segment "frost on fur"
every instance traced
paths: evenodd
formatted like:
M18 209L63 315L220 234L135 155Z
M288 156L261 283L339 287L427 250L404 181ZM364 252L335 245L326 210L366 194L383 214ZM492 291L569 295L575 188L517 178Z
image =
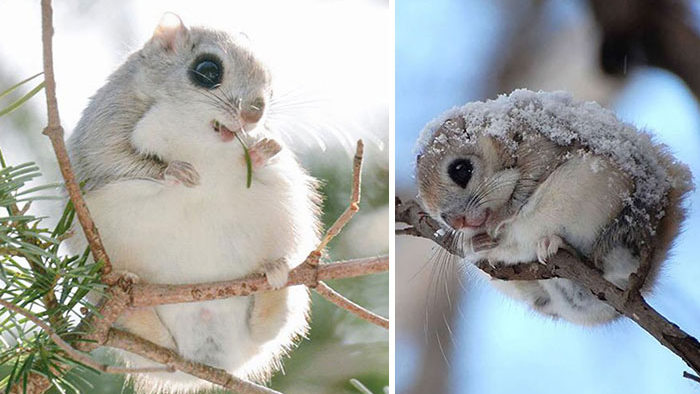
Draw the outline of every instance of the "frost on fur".
M452 228L466 244L467 261L483 260L511 264L538 260L543 263L561 247L568 245L591 260L608 280L623 289L627 287L630 274L636 272L642 261L650 265L643 290L649 290L685 216L683 199L693 187L690 171L670 154L665 146L653 142L649 134L617 119L613 113L592 102L578 102L565 92L546 93L518 90L485 102L474 102L445 112L425 127L417 144L417 176L419 195L427 212L437 221ZM615 317L616 313L579 284L567 279L538 280L539 286L495 282L497 286L511 296L523 300L542 313L585 325L602 323Z

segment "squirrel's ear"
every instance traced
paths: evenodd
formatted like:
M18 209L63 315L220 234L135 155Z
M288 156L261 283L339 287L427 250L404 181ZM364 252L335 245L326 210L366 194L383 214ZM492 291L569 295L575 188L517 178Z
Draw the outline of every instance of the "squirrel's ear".
M165 12L162 17L153 34L152 41L158 44L167 51L174 51L176 48L189 40L189 32L179 16L170 12Z

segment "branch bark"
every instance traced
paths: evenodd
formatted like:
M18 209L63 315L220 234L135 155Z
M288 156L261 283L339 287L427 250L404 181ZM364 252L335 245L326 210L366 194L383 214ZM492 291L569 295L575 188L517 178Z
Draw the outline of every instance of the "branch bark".
M87 240L94 259L103 263L102 272L105 279L112 270L111 263L103 245L97 229L90 215L77 182L70 163L64 141L64 131L61 125L56 96L56 85L53 66L52 44L53 28L52 20L53 12L50 0L41 0L42 14L43 65L45 78L45 91L47 104L48 124L43 133L48 136L52 144L66 187Z
M569 279L578 282L587 288L599 299L609 304L621 314L631 319L666 347L677 355L698 374L700 370L700 342L668 320L647 303L636 287L627 291L620 289L603 278L602 274L586 262L575 257L568 252L562 249L545 264L537 262L493 266L483 260L475 265L493 278L503 280L535 280L550 279L556 277ZM423 212L420 206L414 201L403 203L397 199L395 211L396 221L410 226L413 231L408 233L421 237L430 239L449 252L462 258L465 254L460 250L452 247L439 232L440 224Z
M53 342L63 350L70 358L99 371L110 373L120 373L118 374L135 373L162 372L171 372L174 370L166 367L144 368L125 368L98 363L89 356L75 349L55 332L49 325L28 311L4 300L0 299L0 305L15 313L23 316L35 324L50 336Z
M319 281L317 285L314 289L317 293L327 299L327 300L369 322L389 330L389 320L372 312L349 300L341 295L323 282Z
M140 307L167 304L205 301L226 298L251 295L257 292L272 290L264 275L258 274L241 279L201 284L171 285L145 284L137 284L132 287L129 307ZM320 280L328 280L361 276L387 271L389 267L389 256L381 256L319 264L317 268L305 263L291 271L286 286L299 285L305 285L314 289Z
M279 394L281 393L263 386L259 385L234 377L224 370L184 359L173 350L161 347L147 340L125 331L113 328L109 330L105 345L111 347L122 349L140 355L149 359L171 367L196 377L213 383L241 394Z

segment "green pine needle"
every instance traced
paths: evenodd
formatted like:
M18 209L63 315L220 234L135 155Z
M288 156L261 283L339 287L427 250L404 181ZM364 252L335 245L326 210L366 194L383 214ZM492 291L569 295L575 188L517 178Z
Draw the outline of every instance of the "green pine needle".
M1 99L15 90L19 87L26 83L43 74L43 72L40 72L24 80L17 83L6 90L0 93L0 99Z
M44 88L46 82L42 82L19 99L11 104L3 110L0 110L0 117L1 117L14 111Z
M240 143L244 151L244 156L246 163L247 168L246 187L250 189L252 182L252 162L250 154L249 149L245 143L240 137L238 133L234 134Z

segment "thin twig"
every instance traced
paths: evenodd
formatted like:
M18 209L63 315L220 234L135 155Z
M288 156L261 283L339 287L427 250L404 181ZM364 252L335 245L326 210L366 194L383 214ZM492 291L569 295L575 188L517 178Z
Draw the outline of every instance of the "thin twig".
M58 335L49 325L30 312L11 303L4 300L0 299L0 305L13 312L23 316L35 324L50 336L52 341L74 360L85 365L102 372L119 374L136 373L163 372L171 372L174 370L168 367L134 368L126 368L102 364L96 361L86 354L75 349Z
M357 141L356 151L353 162L353 168L352 191L349 205L346 209L336 220L333 224L326 232L323 238L313 253L320 255L327 245L344 227L359 210L359 206L361 194L361 176L364 146L362 140Z
M535 262L512 265L500 265L494 266L484 261L478 262L476 266L494 278L502 280L539 280L557 277L573 280L589 289L597 298L613 307L618 312L634 321L662 344L681 358L696 372L700 372L700 342L671 322L646 303L639 291L625 292L603 278L602 274L590 264L575 257L565 250L561 250L549 259L546 264ZM445 242L436 234L439 224L423 212L418 204L412 201L405 203L397 200L395 216L396 221L410 225L417 230L419 236L430 239L449 252L458 256L463 256L461 252Z
M279 394L279 392L257 384L243 380L232 375L224 370L184 359L179 354L172 350L159 346L152 342L125 331L113 328L109 332L106 346L122 349L176 369L199 378L216 384L241 394Z
M65 184L79 221L82 227L95 262L102 262L102 274L106 277L112 270L112 265L103 245L97 229L91 217L72 169L64 141L64 132L61 125L56 97L56 86L53 66L52 45L53 28L51 0L42 0L42 27L43 61L45 80L45 88L48 116L48 125L42 132L50 138Z
M317 293L329 301L365 320L371 323L387 329L389 328L389 320L366 309L344 297L320 280L314 289Z
M700 383L700 377L697 376L686 371L684 371L682 376L685 378L692 380L698 383Z

